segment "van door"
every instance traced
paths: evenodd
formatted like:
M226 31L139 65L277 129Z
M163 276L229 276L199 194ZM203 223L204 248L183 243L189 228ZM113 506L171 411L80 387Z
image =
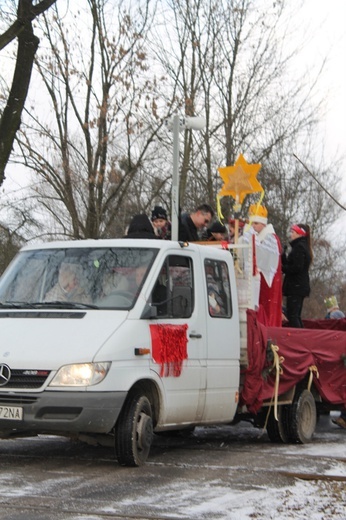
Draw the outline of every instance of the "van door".
M235 282L233 266L228 259L221 259L212 258L206 249L202 252L204 268L203 281L205 292L204 303L206 310L207 336L207 388L205 414L204 419L209 420L231 420L235 413L237 405L239 385L239 358L240 346L238 310L232 304L232 293L235 289Z
M162 379L165 395L165 406L160 419L161 424L170 425L201 421L204 412L206 384L206 335L205 310L201 309L199 292L196 281L196 272L198 265L194 258L194 252L187 254L168 254L162 265L151 295L151 304L157 308L157 318L150 320L153 359L150 366ZM168 362L168 358L174 362Z

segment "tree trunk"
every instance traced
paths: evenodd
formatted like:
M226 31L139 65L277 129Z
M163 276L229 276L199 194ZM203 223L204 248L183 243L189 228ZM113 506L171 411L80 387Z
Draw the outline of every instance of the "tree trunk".
M17 19L7 31L0 36L0 47L1 49L16 37L18 38L18 47L16 63L11 89L8 100L0 120L0 187L5 179L5 169L11 153L17 130L19 129L22 113L26 99L30 83L34 59L39 44L39 40L33 33L32 21L54 4L57 0L43 0L34 6L32 0L18 0Z

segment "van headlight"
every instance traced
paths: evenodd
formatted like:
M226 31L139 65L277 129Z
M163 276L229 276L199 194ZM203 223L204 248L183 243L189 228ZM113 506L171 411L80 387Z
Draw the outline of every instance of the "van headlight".
M110 362L100 362L98 363L88 363L68 365L61 367L49 385L54 387L65 386L78 386L82 387L95 385L99 383L104 379L108 372L111 364Z

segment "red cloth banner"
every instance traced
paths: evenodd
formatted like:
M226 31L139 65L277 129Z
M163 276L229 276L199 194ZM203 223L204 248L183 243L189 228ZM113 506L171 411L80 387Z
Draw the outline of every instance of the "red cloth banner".
M154 362L161 365L160 377L167 377L171 376L175 377L179 377L181 373L183 362L187 357L187 336L186 332L188 327L186 324L182 325L158 324L150 324L150 329L152 344L152 354Z
M344 360L346 356L346 329L339 324L339 331L334 322L344 320L323 320L323 324L319 322L314 329L310 328L299 329L287 327L267 327L260 322L255 311L247 310L248 334L248 367L244 374L244 384L240 399L240 403L247 406L250 412L256 413L262 405L264 400L271 400L274 390L275 374L268 374L268 369L271 365L266 354L268 340L279 348L278 355L283 358L282 366L283 372L280 376L279 395L289 390L296 384L303 380L309 372L309 368L315 366L320 377L313 376L313 384L325 402L338 405L346 403L346 368ZM312 328L313 322L305 324ZM329 324L330 328L326 328Z

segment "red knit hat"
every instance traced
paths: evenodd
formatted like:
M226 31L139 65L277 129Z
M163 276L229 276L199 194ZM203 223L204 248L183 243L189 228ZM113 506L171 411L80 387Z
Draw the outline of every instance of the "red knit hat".
M239 228L241 228L245 226L245 224L244 220L240 219L238 219L238 224ZM230 218L229 221L229 225L233 227L235 227L235 220L234 218Z
M299 226L295 224L291 226L291 230L294 231L298 234L302 236L306 236L307 234L307 233L304 229Z

